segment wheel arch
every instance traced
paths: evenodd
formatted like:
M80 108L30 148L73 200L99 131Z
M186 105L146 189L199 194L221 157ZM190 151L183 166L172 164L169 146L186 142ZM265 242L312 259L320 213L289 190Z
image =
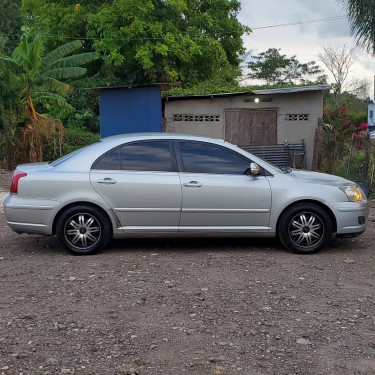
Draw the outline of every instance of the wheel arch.
M63 212L72 207L82 205L88 206L99 210L105 215L108 220L110 224L111 236L113 235L113 223L111 218L107 211L105 210L100 206L91 202L83 201L77 201L68 204L60 208L60 209L55 216L53 223L52 230L52 234L55 235L56 233L57 222L59 218L63 213Z
M280 214L277 220L276 227L276 234L278 237L279 227L279 223L282 217L287 210L291 207L301 204L313 204L318 206L326 211L330 218L332 222L332 225L333 233L337 233L337 222L334 214L330 208L322 202L311 199L304 199L306 200L301 200L290 203L288 206L284 207L283 211Z

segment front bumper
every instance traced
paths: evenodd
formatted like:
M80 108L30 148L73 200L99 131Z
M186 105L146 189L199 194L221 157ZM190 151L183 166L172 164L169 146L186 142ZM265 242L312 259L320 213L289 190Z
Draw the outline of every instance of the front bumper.
M353 237L362 233L366 230L368 219L368 215L369 209L367 201L362 201L360 202L331 202L328 204L335 216L336 220L337 227L336 231L337 237Z

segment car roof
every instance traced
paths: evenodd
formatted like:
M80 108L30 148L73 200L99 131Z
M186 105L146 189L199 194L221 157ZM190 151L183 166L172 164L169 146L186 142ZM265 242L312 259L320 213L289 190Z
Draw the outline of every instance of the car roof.
M102 138L100 142L111 142L120 140L123 141L127 141L133 139L141 140L142 139L178 139L205 140L222 142L226 142L224 140L210 137L202 135L197 135L178 133L149 132L143 132L139 133L133 133L121 134Z

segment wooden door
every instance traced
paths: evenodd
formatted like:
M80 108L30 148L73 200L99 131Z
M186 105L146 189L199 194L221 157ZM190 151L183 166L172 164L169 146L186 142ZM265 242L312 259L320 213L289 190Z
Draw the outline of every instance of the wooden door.
M225 110L225 140L237 145L273 145L277 144L277 110L264 110L242 109Z

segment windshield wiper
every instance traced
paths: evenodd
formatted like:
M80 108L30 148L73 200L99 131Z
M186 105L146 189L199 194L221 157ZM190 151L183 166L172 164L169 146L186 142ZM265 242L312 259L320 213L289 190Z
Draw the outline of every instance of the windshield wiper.
M292 168L285 166L278 166L278 167L281 171L286 173L290 173L292 172Z

